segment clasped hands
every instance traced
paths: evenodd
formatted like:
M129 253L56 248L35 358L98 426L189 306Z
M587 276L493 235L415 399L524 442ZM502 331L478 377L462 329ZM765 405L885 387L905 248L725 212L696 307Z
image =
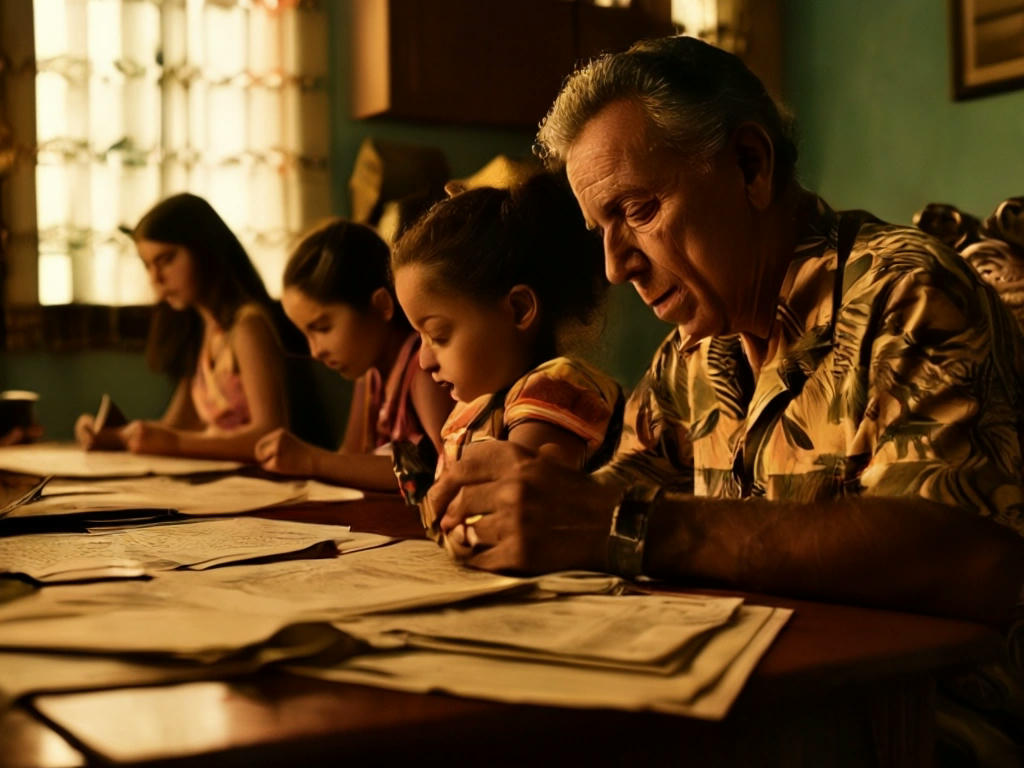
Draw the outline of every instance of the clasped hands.
M429 491L427 501L440 521L440 528L454 557L467 565L488 570L537 573L568 569L606 570L608 538L611 514L620 494L582 471L569 469L545 457L543 450L536 452L509 441L487 441L467 446L459 461L447 469Z

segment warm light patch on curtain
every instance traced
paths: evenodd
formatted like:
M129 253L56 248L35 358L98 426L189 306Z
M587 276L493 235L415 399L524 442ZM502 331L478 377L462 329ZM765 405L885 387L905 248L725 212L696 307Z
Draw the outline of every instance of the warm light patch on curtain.
M317 2L184 0L35 0L36 102L36 176L39 298L40 304L87 303L114 305L148 303L152 296L132 242L118 227L133 225L157 200L181 190L206 196L243 242L272 294L278 292L285 251L301 229L330 212L327 170L326 21Z

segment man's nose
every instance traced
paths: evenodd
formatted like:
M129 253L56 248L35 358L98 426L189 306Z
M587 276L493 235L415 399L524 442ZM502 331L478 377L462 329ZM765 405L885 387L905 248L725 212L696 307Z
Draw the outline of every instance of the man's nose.
M611 284L621 284L627 282L642 268L644 260L643 255L628 236L626 236L618 226L611 226L605 230L603 240L606 276Z

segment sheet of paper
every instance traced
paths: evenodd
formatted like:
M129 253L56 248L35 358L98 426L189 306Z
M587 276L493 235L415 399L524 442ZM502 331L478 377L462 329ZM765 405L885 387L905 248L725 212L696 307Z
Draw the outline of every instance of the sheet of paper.
M417 650L386 652L357 656L329 668L299 664L287 665L288 671L322 679L363 684L418 693L443 691L457 695L508 702L587 708L613 708L629 710L651 710L716 719L724 717L754 667L791 612L783 609L747 605L740 607L733 622L713 634L689 666L671 676L501 658L485 655ZM731 665L738 665L734 674L727 673ZM701 704L702 696L712 697Z
M336 627L380 647L395 647L396 643L411 646L509 655L526 653L554 660L571 659L575 662L660 670L707 633L725 624L742 602L742 598L689 595L593 595L544 600L504 601L424 612L368 616L337 623Z
M237 475L220 476L207 474L189 478L157 476L114 480L96 480L86 483L76 480L54 479L47 483L38 499L11 510L7 516L13 518L90 513L118 510L167 508L190 516L231 515L291 503L301 503L306 498L305 481L277 481Z
M388 544L393 539L375 534L351 533L347 526L324 525L249 517L199 520L92 533L44 533L0 538L0 570L11 573L22 573L40 581L71 581L78 572L82 581L105 567L134 565L146 571L187 567L202 569L230 563L302 552L321 543L331 543L338 553Z
M138 476L150 474L179 475L231 471L242 466L242 462L146 455L123 452L84 451L76 444L38 443L28 445L8 446L0 448L0 470L35 475L53 475L61 477L103 477Z
M195 660L121 654L117 656L87 653L66 654L60 653L0 651L0 706L7 706L13 701L28 694L157 684L226 677L250 673L268 664L299 659L331 649L342 650L350 641L327 625L304 624L277 633L261 645L210 663Z
M199 574L189 574L191 587L190 598L211 605L221 604L226 596L244 595L252 599L251 605L264 600L265 610L278 614L282 611L298 612L308 618L332 620L374 612L440 605L532 586L530 581L461 567L453 563L446 553L431 541L400 541L386 546L352 553L332 560L303 561L299 560L250 566L226 567ZM162 579L182 579L183 573L160 574Z
M372 611L442 604L532 586L530 581L459 568L433 543L408 541L350 553L334 559L296 560L195 571L159 571L151 581L111 582L51 586L0 606L0 647L68 651L143 651L193 654L203 649L239 647L267 633L267 628L312 621L331 621ZM355 538L373 534L347 534Z
M313 502L342 502L362 499L366 496L362 491L351 488L333 485L316 480L311 479L304 482L306 494L304 501Z

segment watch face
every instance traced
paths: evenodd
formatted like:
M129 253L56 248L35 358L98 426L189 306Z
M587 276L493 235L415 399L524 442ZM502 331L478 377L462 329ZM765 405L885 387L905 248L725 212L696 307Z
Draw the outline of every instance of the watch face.
M609 564L613 572L630 578L638 576L643 572L644 543L647 531L648 515L652 505L660 494L661 488L657 486L642 485L629 488L613 512L611 530L609 534Z

